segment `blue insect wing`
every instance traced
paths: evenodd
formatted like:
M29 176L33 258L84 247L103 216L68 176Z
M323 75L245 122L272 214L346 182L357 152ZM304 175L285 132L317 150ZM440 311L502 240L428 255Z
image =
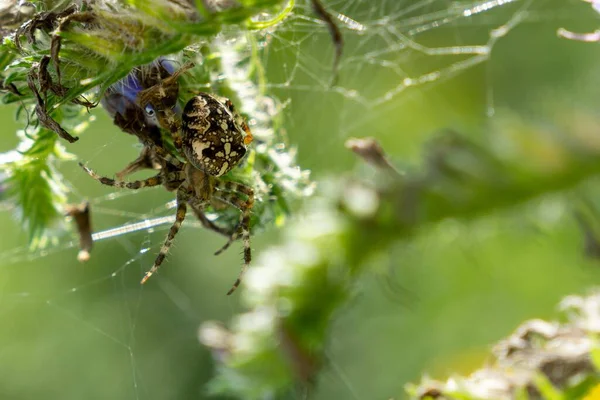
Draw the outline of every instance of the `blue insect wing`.
M162 79L163 79L173 74L178 68L175 62L165 58L161 57L151 63L133 70L125 77L109 87L104 97L101 102L103 106L113 118L116 113L124 114L127 108L136 106L136 100L139 92L151 86L156 82L143 82L149 80L146 75L156 75L156 70ZM181 115L181 108L177 104L176 112ZM148 71L155 71L154 73Z
M139 79L135 75L131 73L116 84L117 87L115 89L124 95L128 99L132 102L135 102L138 94L143 88L141 83Z
M118 113L124 115L127 109L131 107L135 107L136 98L138 93L143 89L141 83L135 73L131 72L124 78L109 87L104 97L102 98L101 103L112 118Z
M120 93L116 92L111 93L107 93L101 100L101 104L111 117L115 117L117 113L122 115L126 113L127 108L133 107L134 105L132 102Z
M176 64L171 60L164 58L160 57L162 58L157 59L157 62L171 75L178 69L177 64Z

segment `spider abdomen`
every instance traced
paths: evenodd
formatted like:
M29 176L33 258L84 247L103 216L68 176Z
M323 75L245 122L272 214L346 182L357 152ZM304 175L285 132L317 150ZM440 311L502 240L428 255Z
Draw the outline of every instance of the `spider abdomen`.
M182 117L182 147L186 157L191 164L210 175L218 177L226 173L236 166L246 153L246 147L244 143L244 131L238 124L232 110L216 97L206 93L201 93L194 97L186 104Z

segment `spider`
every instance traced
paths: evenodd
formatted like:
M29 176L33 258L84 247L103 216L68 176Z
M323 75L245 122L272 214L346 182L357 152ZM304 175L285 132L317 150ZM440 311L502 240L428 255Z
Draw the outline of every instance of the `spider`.
M142 105L148 117L157 121L162 126L171 132L176 148L185 156L185 161L181 161L172 155L164 148L147 139L141 138L146 146L164 163L158 174L148 179L130 182L120 181L102 176L80 163L81 167L94 179L105 185L135 190L147 187L163 185L169 190L176 191L177 208L175 221L171 227L168 234L152 267L144 276L141 283L145 283L158 269L163 262L186 216L188 204L194 210L202 210L216 202L226 204L240 210L239 226L230 234L227 243L215 254L219 254L226 249L241 235L244 248L244 264L236 280L227 294L231 294L237 289L251 261L250 232L250 216L254 201L254 189L241 183L226 180L221 177L238 165L246 153L248 144L252 141L252 135L242 116L238 114L230 100L206 93L199 93L188 101L180 118L173 103L170 90L175 83L177 76L193 66L187 64L167 78L137 94L137 102Z
M113 119L114 124L127 133L136 136L143 145L140 155L123 169L116 174L117 181L123 181L126 176L143 169L158 169L165 168L171 171L174 167L163 159L157 156L153 148L157 147L164 148L165 144L158 121L152 106L146 105L146 112L138 103L137 98L141 91L151 88L160 83L167 88L161 96L161 108L172 108L176 114L181 115L182 111L177 101L179 90L176 73L180 75L189 65L177 71L174 61L161 57L149 64L133 69L126 77L109 87L102 98L101 103ZM202 209L192 205L191 209L201 223L206 228L229 238L232 233L227 229L217 225L207 217ZM164 182L164 186L167 190L172 191L177 189L178 183L172 184ZM213 208L223 207L222 203L218 204L212 203ZM239 122L244 123L243 119Z

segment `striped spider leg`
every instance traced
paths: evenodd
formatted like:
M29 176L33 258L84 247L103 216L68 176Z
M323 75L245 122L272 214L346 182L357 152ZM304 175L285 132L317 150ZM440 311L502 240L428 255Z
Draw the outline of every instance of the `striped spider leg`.
M99 175L94 171L86 166L82 163L79 163L86 173L99 182L104 185L109 186L134 190L136 190L147 187L153 187L158 186L168 181L181 180L185 177L182 176L183 173L179 171L170 173L166 175L162 172L152 177L143 180L131 181L129 182L121 181Z
M175 237L177 234L185 218L187 210L187 202L189 198L189 195L183 186L177 190L177 203L176 218L168 233L151 269L147 271L141 281L143 285L158 269L166 257Z
M215 197L224 202L240 210L240 220L236 228L224 246L215 253L216 256L227 249L238 237L241 233L244 249L244 264L237 278L229 292L227 294L229 295L235 291L241 282L242 278L249 266L251 261L250 228L250 218L251 212L254 202L254 193L253 189L240 183L229 181L219 181L217 184L218 193L215 193ZM245 201L243 195L248 198Z
M185 218L188 203L195 212L201 212L210 203L210 199L217 199L240 210L240 223L241 233L244 246L244 264L237 279L227 294L232 294L240 284L241 280L251 261L250 230L250 215L254 200L254 192L251 188L239 183L228 181L222 181L198 169L194 168L191 164L187 164L184 171L186 179L177 190L177 204L176 219L169 232L152 267L144 276L141 283L145 283L159 268L166 256ZM237 239L240 230L236 229L230 236L225 248Z

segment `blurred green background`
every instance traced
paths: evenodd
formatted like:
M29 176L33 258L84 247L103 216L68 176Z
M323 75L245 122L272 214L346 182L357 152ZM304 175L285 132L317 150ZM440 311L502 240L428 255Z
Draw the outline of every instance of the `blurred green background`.
M264 60L272 94L287 103L282 115L290 144L297 146L299 165L310 170L315 181L357 168L361 164L342 146L346 138L354 136L376 136L400 168L418 165L423 144L437 131L448 127L474 135L485 135L492 108L551 125L557 114L569 119L569 110L597 114L600 55L599 45L574 42L556 37L559 26L580 32L594 31L600 22L589 5L580 1L517 1L471 18L462 18L414 37L420 45L434 47L486 45L493 29L515 19L515 28L495 43L486 62L451 73L430 84L413 87L381 101L402 79L402 75L415 76L449 67L472 56L428 55L403 47L410 25L426 27L425 15L450 15L451 1L395 2L356 0L327 2L329 7L364 24L366 31L345 29L346 49L337 86L328 88L332 50L326 29L317 21L294 19L276 31ZM87 265L76 262L76 248L66 248L76 235L56 229L61 241L56 250L28 255L25 235L12 209L6 206L0 214L0 399L205 399L205 384L213 374L212 356L197 342L198 325L209 319L227 321L239 311L238 295L224 296L239 271L241 246L237 244L219 258L212 255L223 243L215 234L185 224L160 274L140 288L139 277L149 268L169 226L128 234L97 242ZM574 217L566 194L551 194L511 210L502 210L470 222L450 220L429 228L380 257L357 284L355 299L340 310L331 330L326 363L310 399L373 399L404 398L403 385L426 373L442 378L453 372L467 373L484 363L490 346L527 318L552 316L559 300L566 294L584 292L600 279L600 263L584 256L582 234ZM98 231L173 212L163 207L173 197L159 188L132 194L101 187L70 161L58 167L72 187L74 201L91 199L94 229ZM101 108L92 111L97 118L78 142L65 147L100 173L110 176L138 154L135 139L118 131ZM17 143L14 107L0 107L2 151L12 150ZM279 239L280 231L273 228L252 237L255 257ZM598 192L598 182L588 182L578 191ZM370 101L358 102L351 91L363 97Z

